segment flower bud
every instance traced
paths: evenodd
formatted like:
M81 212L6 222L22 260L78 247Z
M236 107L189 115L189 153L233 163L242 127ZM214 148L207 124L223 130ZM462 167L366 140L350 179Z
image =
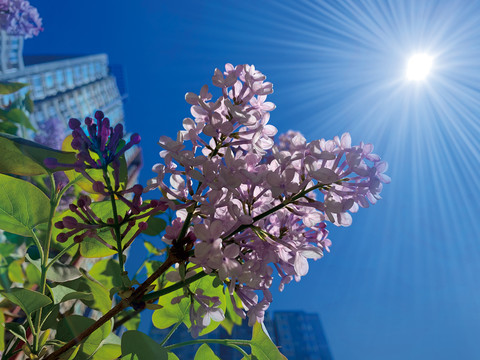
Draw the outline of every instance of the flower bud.
M58 242L63 243L67 241L68 239L68 235L65 233L61 233L57 235L57 240Z
M138 184L137 184L132 187L132 191L133 191L135 195L141 195L143 193L143 189L142 185Z
M63 218L63 224L66 228L70 229L74 229L78 224L78 222L74 217L70 216L67 216Z
M99 121L103 119L104 117L104 113L101 111L99 110L95 112L95 118Z
M140 135L136 133L134 134L132 134L130 138L130 141L132 144L136 144L140 143L141 139Z
M75 118L71 118L69 121L69 127L73 130L74 130L81 127L81 122L77 119Z
M105 186L104 185L101 181L95 181L92 186L93 190L98 193L104 193Z

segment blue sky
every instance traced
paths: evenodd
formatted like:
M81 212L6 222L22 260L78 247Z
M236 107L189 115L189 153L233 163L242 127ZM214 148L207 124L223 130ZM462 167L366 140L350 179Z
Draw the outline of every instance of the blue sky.
M480 213L478 169L480 164L479 80L480 36L480 5L473 1L236 1L92 1L51 0L44 2L31 0L43 17L45 31L25 44L25 54L79 54L108 53L111 63L124 65L128 78L127 129L141 134L145 165L141 178L142 183L151 177L150 166L159 161L157 140L161 135L174 136L190 112L183 95L188 91L198 92L203 84L210 84L215 67L222 68L226 62L255 64L274 85L274 94L268 98L277 105L270 121L282 132L291 129L300 130L310 141L320 137L330 138L349 130L354 142L373 142L377 153L389 163L392 183L384 188L383 199L376 205L357 213L350 228L331 229L332 252L311 265L310 273L297 284L290 284L282 294L275 294L272 310L299 309L320 314L335 359L468 359L480 357L478 338L480 331L480 227L477 218ZM431 74L423 83L412 83L404 79L408 57L417 52L426 52L435 57Z

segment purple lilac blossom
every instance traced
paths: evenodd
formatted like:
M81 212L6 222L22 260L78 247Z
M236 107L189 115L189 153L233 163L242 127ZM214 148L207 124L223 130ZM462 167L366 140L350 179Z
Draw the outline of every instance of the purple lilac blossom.
M70 231L60 233L57 237L57 241L64 242L73 237L73 242L80 243L86 238L94 238L109 248L116 251L122 251L129 247L135 238L149 226L145 221L150 216L166 209L165 203L155 200L146 203L142 201L143 187L138 184L126 189L121 189L119 176L120 170L120 157L129 149L140 142L140 135L134 134L130 137L130 141L123 145L123 126L119 123L114 128L110 126L109 120L102 111L96 111L95 116L97 124L89 116L85 120L88 136L81 127L81 122L74 118L70 119L69 126L72 130L72 138L71 147L77 151L74 169L83 174L86 179L92 182L92 187L95 192L106 197L114 196L127 205L127 210L117 218L118 224L123 225L121 236L122 249L118 249L101 238L98 232L106 227L110 228L113 238L117 237L110 226L115 223L113 218L107 219L106 223L96 215L91 206L91 198L85 195L81 195L76 204L70 204L69 208L74 216L66 216L54 225L59 229L69 229ZM91 169L102 170L105 183L91 177L87 172ZM49 158L45 160L46 167L55 168L61 166L69 166L73 164L62 164L53 158ZM113 173L114 183L113 188L107 179L109 179L109 165ZM132 234L132 230L137 223L137 230ZM98 160L93 159L92 154L97 154ZM133 193L133 199L126 198Z
M39 32L43 30L42 25L42 21L36 8L30 5L29 1L21 0L0 0L0 29L5 31L10 35L22 36L26 38L30 38L39 34Z
M57 118L50 118L45 121L37 124L38 129L33 140L46 146L56 149L61 149L63 141L66 136L67 128L63 122Z
M388 165L374 154L372 144L352 145L348 132L331 140L320 139L309 143L300 133L291 131L281 136L276 145L273 138L278 129L269 124L270 113L276 106L265 98L273 92L272 84L264 81L266 77L252 66L227 64L224 73L217 68L211 81L223 91L220 97L213 101L207 85L203 86L199 95L190 92L186 94L193 118L186 118L176 140L162 136L159 143L164 150L160 153L164 163L155 165L153 170L158 175L149 181L146 191L159 188L164 196L160 199L177 212L177 218L166 230L164 242L175 245L187 216L187 210L194 213L186 233L194 240L194 253L189 260L194 266L190 271L201 267L206 273L215 273L228 288L231 295L236 293L242 301L243 309L235 309L242 317L248 316L250 326L256 321L261 322L272 299L270 290L275 272L280 278L280 290L293 279L297 281L308 272L308 259L320 259L331 244L326 227L327 221L339 226L348 226L352 223L351 213L375 203L380 197L383 184L391 180L384 174ZM191 313L195 336L203 324L198 313Z

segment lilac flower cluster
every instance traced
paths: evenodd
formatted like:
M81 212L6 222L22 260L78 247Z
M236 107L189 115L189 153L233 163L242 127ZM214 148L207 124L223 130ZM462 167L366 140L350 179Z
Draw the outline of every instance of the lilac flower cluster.
M39 32L43 30L42 25L42 21L36 8L30 5L29 1L23 0L0 0L0 29L5 31L10 35L22 36L26 38L30 38L39 34Z
M331 244L326 227L327 221L339 226L351 225L351 213L375 203L379 199L383 183L389 183L389 178L384 174L388 165L374 154L371 143L352 146L349 133L330 140L318 140L308 143L300 133L292 132L280 136L279 143L275 145L273 138L278 129L268 123L274 104L266 101L267 95L273 93L272 84L265 81L266 77L251 65L234 66L227 64L224 73L216 68L212 83L221 89L222 95L214 101L205 84L199 94L187 93L186 100L191 106L193 118L186 118L176 140L161 136L159 143L164 150L160 154L165 163L155 165L153 169L158 175L148 183L146 191L159 188L168 206L177 212L177 217L167 229L163 241L174 246L190 241L195 253L188 260L195 265L189 269L201 268L208 273L216 273L228 288L231 297L235 292L242 301L243 309L234 308L244 318L246 309L250 326L256 321L263 321L265 311L273 300L270 290L274 272L280 276L280 290L293 279L298 280L308 272L308 259L320 259ZM196 335L205 325L206 311L192 311L191 319ZM215 308L215 301L211 300L208 308ZM218 308L214 314L216 319L220 318Z
M88 135L83 131L80 120L73 118L69 120L69 127L73 130L71 146L77 151L74 169L92 183L92 187L95 192L106 197L115 197L127 205L127 209L123 215L118 214L117 219L111 218L105 221L95 214L91 206L91 199L85 195L81 195L76 205L71 203L69 207L76 217L67 216L54 225L59 229L68 229L69 231L61 233L56 237L59 242L64 242L74 235L74 242L80 243L86 237L96 239L111 249L118 251L124 251L139 234L147 228L146 220L150 216L166 209L166 205L162 202L155 200L144 204L141 196L144 190L142 186L138 184L126 189L121 189L120 176L120 157L129 149L140 142L140 136L136 134L131 135L129 143L123 144L123 125L117 124L114 128L110 126L110 121L101 111L97 111L95 115L96 125L91 117L84 118ZM114 231L114 223L122 227L121 239L122 249L119 249L103 240L98 232L105 228L109 228L113 238L118 238ZM53 168L72 165L59 163L55 158L49 158L45 160L46 166ZM97 180L89 174L88 169L103 170L103 181ZM113 173L114 183L112 187L109 173ZM133 235L128 233L136 226L137 230Z
M55 149L61 149L62 144L67 129L65 125L62 121L55 117L51 117L44 121L37 124L37 131L34 138L34 141L52 148Z
M91 207L92 202L90 197L85 195L81 195L76 204L70 204L69 209L76 216L65 216L62 220L55 223L55 228L68 231L57 234L57 241L62 243L73 237L74 243L81 243L86 237L95 239L110 249L117 251L125 251L139 234L147 229L148 225L145 221L150 216L165 208L165 206L157 201L153 201L143 205L140 196L144 189L139 185L135 185L134 188L135 195L132 201L122 198L129 203L131 207L122 215L117 215L117 222L122 228L120 245L121 243L123 248L119 249L102 238L100 232L108 228L113 239L117 239L113 226L115 222L113 217L105 220L100 218ZM136 225L136 229L133 235L131 231Z
M114 171L115 191L120 188L120 157L133 146L139 143L141 139L137 133L131 135L129 142L123 145L121 142L124 136L123 129L123 125L119 123L114 128L110 126L110 120L106 117L102 111L96 111L95 116L97 123L90 117L85 118L85 124L87 128L88 136L81 127L81 123L78 119L72 118L69 121L69 126L72 130L73 139L71 143L72 148L78 151L76 155L77 159L74 165L75 170L83 175L95 185L95 180L88 174L86 170L91 169L102 169L106 171L110 164ZM47 167L53 168L61 166L69 166L72 164L61 164L54 158L50 158L45 161ZM98 189L97 192L102 192L101 187L97 184Z

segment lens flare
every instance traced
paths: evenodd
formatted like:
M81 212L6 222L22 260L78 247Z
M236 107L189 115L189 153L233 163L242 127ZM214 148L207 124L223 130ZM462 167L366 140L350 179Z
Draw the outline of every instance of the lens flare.
M431 69L433 60L432 57L426 54L415 54L409 59L407 69L407 79L411 81L420 81L425 79L429 73Z

